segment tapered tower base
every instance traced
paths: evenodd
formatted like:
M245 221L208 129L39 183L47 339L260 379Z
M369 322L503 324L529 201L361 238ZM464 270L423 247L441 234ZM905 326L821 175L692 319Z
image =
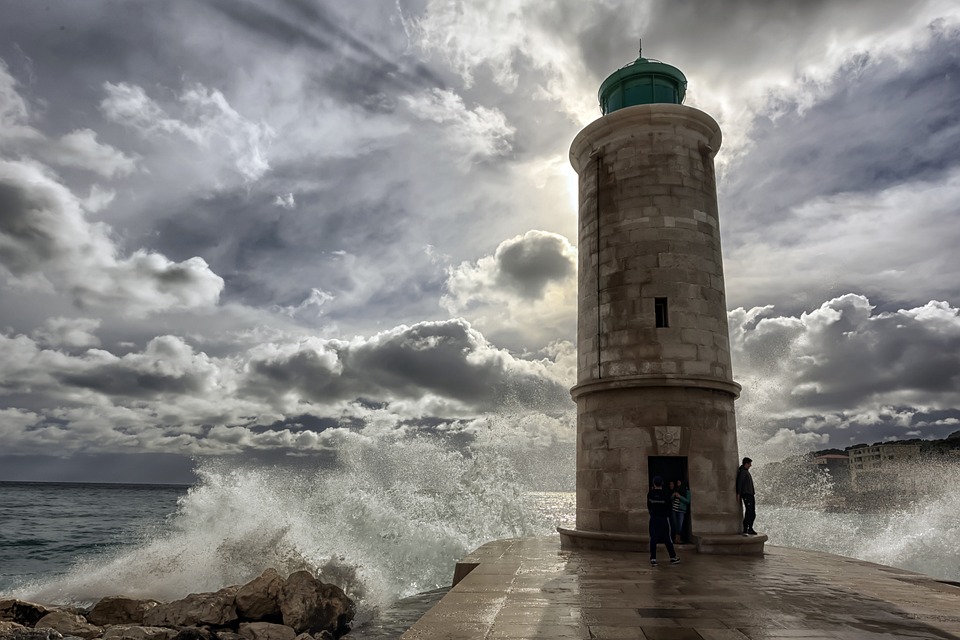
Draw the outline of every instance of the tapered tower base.
M593 531L582 531L558 527L562 549L586 549L610 551L649 552L649 536L609 533ZM769 536L761 534L752 536L732 535L693 536L693 542L698 553L713 555L762 555Z
M764 539L741 537L742 517L734 486L739 462L734 404L741 387L732 379L713 157L721 142L720 126L706 113L680 104L644 104L622 108L588 125L571 144L570 159L580 178L578 384L570 391L577 404L577 496L576 529L562 532L566 546L619 549L648 547L647 493L654 477L682 481L693 495L685 538L695 540L704 553L761 553Z

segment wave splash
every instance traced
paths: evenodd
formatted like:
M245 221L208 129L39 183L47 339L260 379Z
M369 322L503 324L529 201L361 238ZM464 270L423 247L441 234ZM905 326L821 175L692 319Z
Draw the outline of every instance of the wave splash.
M759 504L757 526L770 537L770 544L816 550L906 569L946 580L960 581L960 555L956 541L960 539L960 461L933 459L912 464L902 475L891 475L883 491L866 505L859 504L847 494L848 501L854 509L827 511L828 505L835 504L836 497L850 491L831 484L826 474L810 473L810 464L787 475L793 479L794 490L772 495L762 496L763 484L758 484L758 502L766 498L767 504Z
M281 467L232 467L222 462L204 461L198 469L200 481L179 500L177 511L159 528L142 532L140 543L115 555L78 563L62 578L21 588L18 597L44 602L90 603L106 595L124 594L133 597L173 600L192 592L211 591L227 585L245 583L271 565L283 574L306 568L341 586L360 603L361 612L370 612L408 595L449 585L455 562L484 542L499 538L551 534L555 524L531 503L532 499L517 463L523 456L506 455L495 448L461 451L421 436L409 439L367 438L353 433L338 443L338 463L334 469L308 472Z

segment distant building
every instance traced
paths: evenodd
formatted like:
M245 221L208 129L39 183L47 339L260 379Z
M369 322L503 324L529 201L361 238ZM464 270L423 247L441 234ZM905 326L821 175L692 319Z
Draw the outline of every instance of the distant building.
M848 455L840 454L827 454L818 456L812 457L810 463L826 470L829 474L834 484L838 488L845 488L849 486L851 477L850 458Z
M898 475L905 466L919 461L921 453L921 444L911 444L889 443L853 448L848 451L850 481L852 489L859 490L866 490L873 489Z

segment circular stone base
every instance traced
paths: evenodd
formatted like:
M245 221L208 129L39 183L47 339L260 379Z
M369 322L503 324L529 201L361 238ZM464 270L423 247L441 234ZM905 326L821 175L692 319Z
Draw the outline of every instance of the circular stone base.
M560 535L562 549L588 549L597 550L649 552L649 536L570 529L559 527L556 529ZM768 536L762 534L750 536L734 535L694 535L693 537L698 553L716 555L762 555Z

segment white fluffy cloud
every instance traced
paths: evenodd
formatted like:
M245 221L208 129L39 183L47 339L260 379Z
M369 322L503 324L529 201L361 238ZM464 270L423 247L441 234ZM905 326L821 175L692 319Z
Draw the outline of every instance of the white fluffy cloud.
M120 256L106 226L87 222L78 198L36 163L0 161L0 266L10 280L28 287L47 286L68 293L79 307L109 306L131 315L140 315L160 310L206 307L216 304L224 281L211 271L202 258L192 258L176 264L160 254L140 250L127 257Z
M111 146L103 144L97 140L97 133L89 129L79 129L61 137L54 149L46 155L46 159L54 164L83 169L95 172L107 178L129 175L137 168L135 159L124 154Z
M6 333L3 362L20 362L0 387L18 451L69 449L195 453L314 450L330 445L337 427L371 433L428 433L450 441L512 439L569 446L576 312L576 213L566 149L582 124L597 117L596 90L603 77L635 56L637 33L645 33L644 52L679 66L690 78L688 101L718 118L726 136L719 169L728 301L745 309L730 324L740 345L736 375L746 386L739 409L744 436L785 448L955 429L957 400L940 384L952 384L951 314L958 304L954 275L956 187L957 8L948 3L881 0L796 3L651 3L508 0L363 4L226 2L128 5L96 1L61 4L73 35L48 48L48 12L31 2L0 20L0 40L20 43L0 75L0 152L6 163L0 241L0 324ZM517 409L516 432L496 429L500 414ZM843 297L853 290L878 308Z
M174 262L159 253L141 249L123 256L107 224L90 222L86 214L108 206L116 193L92 184L88 198L82 199L75 195L48 165L78 168L109 178L127 176L137 169L135 159L99 141L96 132L88 128L77 129L55 140L45 136L32 126L29 103L19 95L18 87L4 65L0 63L0 93L4 103L0 115L0 140L11 141L0 158L0 274L17 287L67 294L77 306L88 309L109 308L134 317L161 310L207 308L217 303L224 281L212 272L201 257ZM52 338L49 327L40 333Z
M446 286L447 291L440 303L453 314L463 315L498 342L514 346L524 345L539 347L556 340L572 339L575 333L577 251L564 236L544 231L533 230L500 243L493 255L485 256L474 262L465 262L449 270Z
M225 149L233 160L237 171L248 180L257 180L270 168L266 152L275 133L267 124L250 121L233 109L220 91L200 85L192 86L181 93L173 107L178 110L178 117L170 115L165 108L148 96L142 87L131 84L105 82L104 87L107 97L101 102L101 110L108 119L129 127L148 137L175 134L203 148Z
M110 145L100 142L96 132L88 128L79 128L57 138L47 137L31 123L31 110L28 101L20 95L18 84L10 73L4 61L0 59L0 140L3 144L2 155L9 158L35 159L56 167L66 167L94 173L106 178L129 175L137 169L137 159L124 153Z
M9 453L38 453L58 440L70 450L136 450L175 453L234 453L247 449L316 450L331 446L323 429L360 422L372 429L403 430L406 423L446 424L445 429L475 438L481 427L474 423L478 414L506 411L525 417L517 423L521 433L537 434L544 447L556 442L570 421L556 416L569 415L567 350L536 360L522 360L492 345L462 320L402 326L370 337L347 341L316 338L274 340L214 358L175 336L160 336L149 341L143 350L120 355L92 346L93 321L58 319L34 335L0 335L0 359L10 364L0 372L0 393L20 417L5 430L5 442Z
M592 94L595 89L576 91L570 89L585 88L582 83L588 76L582 60L554 31L558 15L563 15L563 22L571 24L589 23L596 10L586 3L565 3L560 11L555 5L527 0L508 2L477 2L453 4L439 0L430 0L422 15L407 20L405 24L410 40L427 55L436 55L460 75L467 87L471 87L478 75L487 71L501 89L512 92L520 88L520 79L526 65L532 67L533 85L521 87L528 94L547 94L578 120L585 123L595 117L596 109ZM637 12L631 11L627 15L634 16Z
M85 318L76 318L55 317L47 319L44 325L33 331L31 335L38 344L50 348L71 348L76 349L96 347L100 346L100 340L94 333L102 323L99 319Z
M920 307L876 313L866 296L849 294L824 302L820 307L796 316L777 316L772 307L733 310L729 315L735 376L745 389L738 404L738 418L751 437L746 446L766 445L778 449L790 442L796 445L846 445L863 439L874 440L891 433L905 436L907 431L921 427L925 435L942 437L951 424L935 416L956 413L960 398L960 309L945 302L932 301Z
M405 96L403 100L415 117L441 125L447 143L456 151L462 154L463 165L466 169L473 161L503 155L511 151L511 139L515 131L500 110L479 105L471 109L466 106L462 97L449 90L433 89L425 93Z

